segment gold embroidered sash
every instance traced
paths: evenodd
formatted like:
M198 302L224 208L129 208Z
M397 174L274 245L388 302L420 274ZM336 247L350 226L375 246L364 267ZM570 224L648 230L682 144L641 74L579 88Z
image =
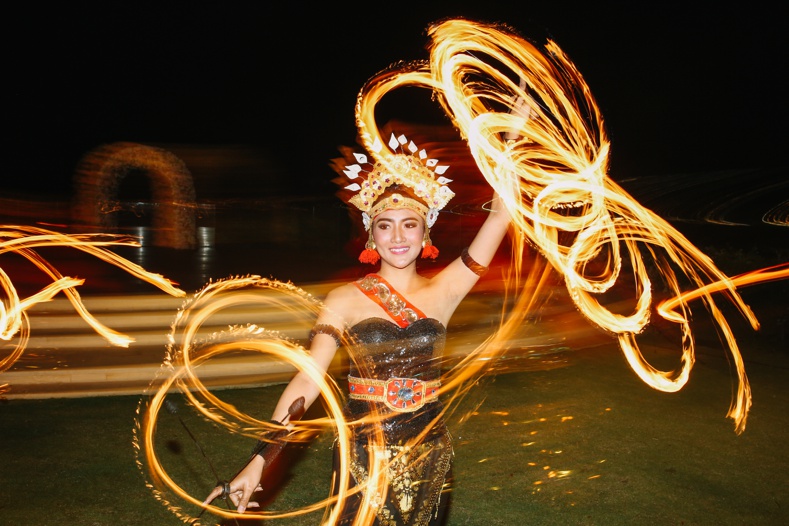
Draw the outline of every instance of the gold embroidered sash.
M382 306L399 327L404 328L419 319L427 316L414 306L394 289L393 289L389 283L377 274L369 274L353 284L375 302Z

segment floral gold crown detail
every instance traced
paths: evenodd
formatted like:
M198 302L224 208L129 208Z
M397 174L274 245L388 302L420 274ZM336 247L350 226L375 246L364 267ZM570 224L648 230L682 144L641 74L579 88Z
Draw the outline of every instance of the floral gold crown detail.
M403 135L396 137L393 133L388 144L393 152L402 152L385 155L379 154L383 148L380 141L376 139L371 148L372 153L381 155L375 164L369 162L367 156L361 153L354 153L356 164L346 166L343 172L353 183L344 188L357 193L348 201L362 211L366 230L368 228L372 217L387 209L400 208L411 208L424 217L429 229L436 221L439 212L455 194L445 185L452 181L441 175L448 169L449 165L438 165L438 160L429 158L424 150L419 150L415 144ZM423 203L418 202L410 197L394 194L378 203L378 199L387 188L396 183L408 187ZM364 173L368 174L360 183L355 181ZM365 171L363 165L373 166L371 170Z

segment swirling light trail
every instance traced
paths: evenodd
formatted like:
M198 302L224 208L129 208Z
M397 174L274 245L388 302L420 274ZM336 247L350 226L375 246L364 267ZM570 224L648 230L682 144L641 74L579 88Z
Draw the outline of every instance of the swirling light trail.
M134 442L141 471L149 473L152 480L148 485L158 500L186 522L195 523L198 519L191 517L179 506L172 504L160 488L166 486L181 498L197 506L201 505L203 496L195 499L172 478L160 461L156 449L156 426L159 411L169 391L180 392L204 418L223 427L232 433L256 439L265 431L273 429L269 421L250 416L215 395L200 381L199 366L207 361L241 349L260 354L265 358L285 361L300 371L306 372L319 389L329 417L308 420L294 422L287 441L304 442L327 428L335 429L343 469L337 474L340 489L348 487L349 431L342 410L340 391L332 379L316 366L305 349L296 341L281 332L254 325L231 327L202 339L197 337L200 327L214 315L226 309L241 305L259 305L263 311L284 311L292 324L303 321L302 329L309 330L323 304L306 292L291 284L254 276L244 276L221 280L208 284L186 303L176 316L169 339L167 359L160 370L161 383L156 378L139 405ZM283 511L248 511L243 515L214 506L209 507L212 512L226 518L254 517L265 519L278 519L311 513L320 510L328 510L324 518L328 524L335 524L340 507L331 506L338 500L347 498L349 491L342 489L337 495L295 510ZM384 479L372 472L371 484Z
M0 254L13 253L24 257L50 278L52 282L36 293L26 298L21 298L7 273L0 266L0 285L4 299L0 304L0 339L10 341L16 337L17 341L12 351L0 360L0 372L7 370L18 360L23 353L29 338L29 323L27 311L36 304L50 300L62 290L79 315L100 335L113 345L127 347L134 339L106 326L97 320L84 305L76 288L86 280L62 275L54 265L39 255L35 249L42 247L66 247L80 250L121 269L140 279L152 284L170 295L180 297L186 295L174 283L159 274L152 273L107 249L111 246L139 246L138 242L131 237L106 234L79 234L69 235L41 228L29 226L1 225L0 230ZM0 390L5 390L9 386L0 384Z
M602 116L583 77L555 42L548 42L544 52L507 28L453 19L430 27L430 71L438 87L438 99L468 142L472 154L489 184L499 193L513 217L517 228L565 278L567 289L578 309L593 323L615 335L633 370L654 389L674 392L686 384L695 358L693 335L689 323L691 309L678 276L688 279L713 317L735 362L740 383L727 415L734 420L737 433L744 431L751 402L750 388L734 333L711 295L711 290L722 291L755 329L759 323L741 297L734 282L676 229L640 204L606 176L610 143L605 134ZM641 354L635 338L648 324L653 301L645 254L651 257L665 285L675 294L674 308L682 310L664 318L679 325L684 340L680 369L666 372L651 367ZM631 315L614 314L601 303L600 297L621 279L623 253L628 256L637 294ZM525 242L523 236L513 236L514 255L519 268ZM788 277L786 270L777 270L779 280ZM507 140L515 129L519 138ZM528 115L520 101L527 101Z

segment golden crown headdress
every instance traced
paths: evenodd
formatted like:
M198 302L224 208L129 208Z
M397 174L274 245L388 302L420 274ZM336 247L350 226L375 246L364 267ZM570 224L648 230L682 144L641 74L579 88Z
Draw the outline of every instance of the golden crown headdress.
M455 194L446 185L452 181L442 175L450 166L439 165L438 160L429 158L425 150L419 150L417 146L403 135L396 136L392 134L387 146L395 153L381 154L383 146L377 138L370 148L372 152L378 160L373 165L364 153L353 153L357 163L346 166L343 172L353 183L344 188L357 193L348 201L362 211L365 230L369 230L372 218L387 209L400 208L411 208L424 217L428 228L432 227L436 220L439 212ZM393 184L400 184L409 188L422 202L415 200L408 196L393 194L379 201L379 197ZM364 173L368 175L360 182L356 182ZM364 165L373 167L365 172Z

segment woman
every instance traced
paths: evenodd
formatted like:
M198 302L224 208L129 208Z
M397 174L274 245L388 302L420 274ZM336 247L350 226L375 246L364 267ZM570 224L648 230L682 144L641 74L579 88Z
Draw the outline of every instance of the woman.
M349 201L361 210L369 239L359 261L376 264L380 260L380 270L356 282L339 286L327 295L324 308L312 332L310 354L315 363L325 372L342 342L342 334L347 332L351 364L348 382L349 400L344 411L351 425L352 449L350 462L352 484L368 483L369 468L376 459L386 458L385 485L374 495L364 495L365 490L352 492L344 504L342 520L351 523L358 512L370 513L378 524L440 524L447 499L440 496L449 477L452 455L451 440L441 417L443 408L438 398L441 371L440 366L447 326L455 310L487 268L510 226L510 218L495 196L488 216L467 250L430 279L417 273L418 257L437 257L437 249L431 244L429 232L440 211L453 196L443 177L435 177L447 167L439 167L421 151L403 137L393 137L389 145L394 153L380 156L370 172L364 172L365 155L356 155L360 164L349 166L345 173L353 179L363 178L363 184L353 184L345 188L358 192ZM228 496L241 513L250 505L250 497L260 483L265 464L263 453L256 455L229 484L215 488L204 504L220 496ZM288 426L291 404L303 397L305 411L316 399L320 391L305 373L298 373L285 389L271 418Z

